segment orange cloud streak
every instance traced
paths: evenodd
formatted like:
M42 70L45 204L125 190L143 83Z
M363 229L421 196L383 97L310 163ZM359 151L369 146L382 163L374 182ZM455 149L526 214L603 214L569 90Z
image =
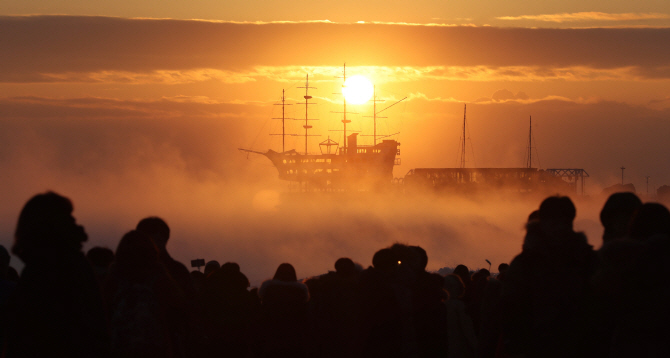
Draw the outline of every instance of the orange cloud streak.
M530 20L561 23L566 22L589 21L622 21L641 20L664 19L670 19L670 15L661 13L621 13L585 12L579 12L575 13L546 14L538 15L506 16L495 18L501 20Z

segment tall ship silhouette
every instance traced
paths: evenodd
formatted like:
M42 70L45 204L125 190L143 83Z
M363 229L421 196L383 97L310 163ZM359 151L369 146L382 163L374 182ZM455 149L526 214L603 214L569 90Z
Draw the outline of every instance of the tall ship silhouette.
M359 145L359 133L355 132L347 135L347 124L351 123L347 116L347 100L343 99L343 112L335 112L342 114L343 134L343 144L339 143L329 138L319 143L319 154L308 154L308 137L317 136L309 133L313 128L309 123L316 118L309 118L308 107L317 103L311 102L309 79L307 74L304 87L297 87L305 90L303 101L294 104L305 106L304 119L285 118L285 107L293 104L287 104L283 91L281 100L282 112L282 122L282 135L282 152L270 149L264 152L249 149L239 148L243 152L260 154L268 158L277 170L279 179L291 182L291 189L303 191L382 191L400 183L403 191L418 189L467 194L483 191L534 193L576 193L585 194L585 180L590 175L582 168L568 168L541 169L533 166L532 149L533 151L532 118L529 123L529 139L525 166L514 168L469 168L465 166L466 108L464 105L463 132L461 139L461 153L460 168L412 168L403 178L393 179L393 167L400 164L400 143L392 139L385 139L399 133L387 135L377 135L377 124L378 114L406 99L406 97L378 111L376 93L373 96L373 135L373 145ZM285 139L287 135L305 136L305 152L299 152L295 149L285 150ZM304 120L304 134L286 134L284 123L286 119ZM342 77L346 83L346 64Z
M400 143L392 139L385 139L393 135L377 135L376 124L379 113L406 99L406 97L377 112L376 92L373 97L373 145L359 145L359 132L347 133L347 124L352 123L346 116L354 112L347 112L347 99L343 97L343 111L338 113L342 114L343 134L343 144L339 143L329 138L319 143L319 154L308 154L308 138L313 135L308 133L313 128L309 123L315 118L309 118L308 107L314 104L308 90L315 88L309 86L309 76L307 75L304 87L297 87L305 90L304 101L294 105L305 105L304 134L299 135L305 137L305 152L301 153L294 149L285 150L285 128L285 106L288 106L284 92L281 99L282 113L282 132L282 152L270 149L264 152L241 148L240 151L259 154L268 158L278 171L279 179L291 182L295 189L310 191L361 191L382 190L392 185L393 179L393 167L400 164ZM346 64L343 73L343 81L346 82Z

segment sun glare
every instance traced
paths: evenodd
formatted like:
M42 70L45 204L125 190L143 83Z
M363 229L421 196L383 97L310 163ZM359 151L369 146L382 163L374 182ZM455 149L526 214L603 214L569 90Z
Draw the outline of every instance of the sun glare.
M343 88L343 93L347 102L354 104L361 104L365 103L370 100L373 95L374 89L372 83L365 77L360 75L356 75L346 79Z

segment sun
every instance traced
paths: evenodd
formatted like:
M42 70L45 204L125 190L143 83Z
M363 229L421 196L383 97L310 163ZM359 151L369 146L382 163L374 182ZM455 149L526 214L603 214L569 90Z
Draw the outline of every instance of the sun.
M374 89L372 83L365 77L360 75L356 75L346 79L343 88L343 93L346 101L352 104L361 104L365 103L370 100L373 95Z

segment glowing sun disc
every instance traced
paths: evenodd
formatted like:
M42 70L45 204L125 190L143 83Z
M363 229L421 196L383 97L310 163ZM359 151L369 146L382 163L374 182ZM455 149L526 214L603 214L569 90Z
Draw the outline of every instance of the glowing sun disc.
M365 77L360 75L356 75L346 79L343 88L343 93L347 102L354 104L361 104L365 103L370 100L373 94L374 90L372 83Z

